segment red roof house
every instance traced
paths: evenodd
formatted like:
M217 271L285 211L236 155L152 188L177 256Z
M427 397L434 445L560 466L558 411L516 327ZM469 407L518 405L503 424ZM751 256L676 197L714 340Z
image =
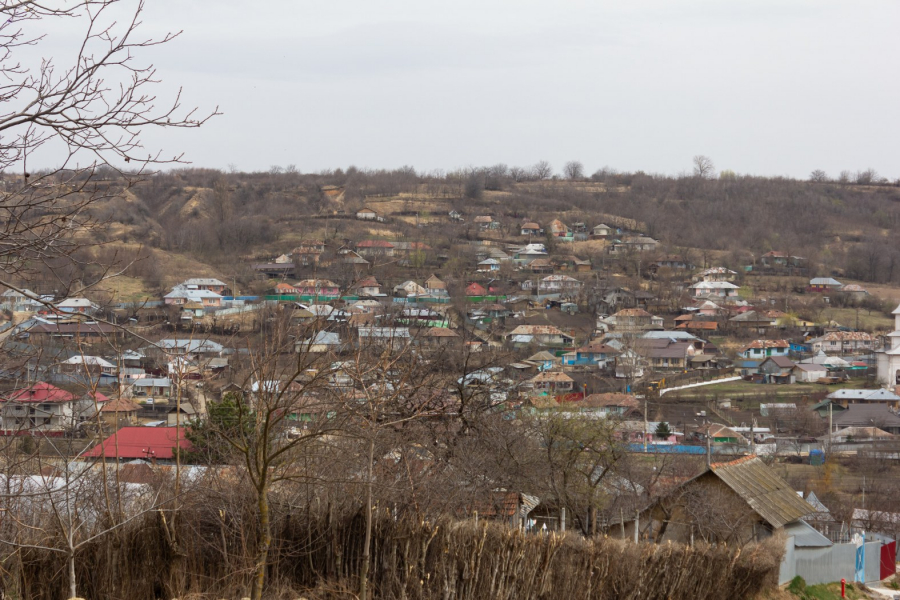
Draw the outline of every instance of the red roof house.
M75 400L75 396L71 393L45 382L39 382L27 388L13 391L9 394L8 399L18 402L54 403L63 402L70 402Z
M103 456L107 458L140 459L158 459L165 460L174 458L174 450L178 428L174 427L123 427L99 444L84 454L85 457L99 458ZM177 446L188 451L192 446L185 436L185 430L181 428Z
M467 286L465 292L467 296L483 296L487 294L485 287L475 282L473 282Z

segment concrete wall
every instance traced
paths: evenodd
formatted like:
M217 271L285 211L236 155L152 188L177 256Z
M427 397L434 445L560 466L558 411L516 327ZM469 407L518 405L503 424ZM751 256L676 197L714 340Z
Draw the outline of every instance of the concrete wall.
M779 579L780 584L786 583L798 575L804 579L808 585L836 582L843 578L850 582L855 581L855 570L856 548L855 544L837 544L827 548L794 548L793 537L789 537L786 544L786 552L780 568ZM871 582L880 580L880 550L882 545L880 541L866 543L865 568L865 582Z

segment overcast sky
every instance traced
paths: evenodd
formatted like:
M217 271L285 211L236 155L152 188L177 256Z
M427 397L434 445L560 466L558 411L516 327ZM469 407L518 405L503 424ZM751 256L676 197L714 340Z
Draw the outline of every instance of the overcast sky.
M546 158L558 171L567 160L581 160L589 173L603 166L674 174L689 169L693 155L709 155L718 168L753 174L804 177L819 167L835 177L839 171L872 168L893 179L900 177L900 78L898 74L900 1L678 0L610 2L563 0L455 0L451 2L384 0L267 0L261 3L226 0L148 0L146 32L184 29L178 40L150 54L164 81L163 92L183 84L185 101L209 109L218 104L224 114L199 131L153 133L147 141L172 151L183 150L195 166L226 168L230 163L246 171L293 164L305 172L347 166L378 168L411 165L422 171L492 164L529 165Z

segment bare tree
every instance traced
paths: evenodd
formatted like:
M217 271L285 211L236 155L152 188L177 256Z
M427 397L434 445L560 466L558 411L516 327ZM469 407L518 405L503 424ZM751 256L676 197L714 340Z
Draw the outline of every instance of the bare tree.
M816 169L811 172L809 178L810 182L820 183L827 182L829 179L827 174L824 170Z
M21 174L5 178L0 195L0 283L12 287L10 278L26 276L39 266L58 260L71 262L79 245L72 238L96 225L88 210L97 200L117 194L155 166L181 162L182 156L145 148L141 135L150 127L200 127L213 113L202 116L182 107L180 90L167 106L152 91L158 81L153 65L136 63L144 50L173 40L177 32L155 40L137 36L144 4L141 0L133 9L122 0L92 0L55 6L26 0L19 2L4 2L0 9L4 25L0 35L0 75L0 171ZM31 56L38 56L46 41L45 32L53 21L64 22L69 31L80 31L65 56L61 52L29 62ZM34 173L36 161L56 160L60 167ZM69 282L62 280L59 285L66 290ZM21 51L30 46L28 55Z
M584 165L579 161L573 161L575 160L567 162L564 166L563 171L567 179L574 180L584 179Z
M543 180L551 178L553 172L552 167L549 162L545 160L541 160L532 167L532 175L535 179L539 180Z
M715 168L713 162L709 157L702 155L698 155L693 158L694 171L694 176L704 179L714 178L715 174Z

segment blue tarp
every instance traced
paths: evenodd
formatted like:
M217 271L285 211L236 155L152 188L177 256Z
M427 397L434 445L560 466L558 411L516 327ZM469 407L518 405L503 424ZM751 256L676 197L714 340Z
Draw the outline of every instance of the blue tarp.
M705 447L699 446L691 446L678 444L672 445L668 445L648 444L647 449L647 453L667 453L690 454L697 454L702 455L706 453ZM629 444L629 450L635 452L643 452L644 448L643 444L637 443Z

